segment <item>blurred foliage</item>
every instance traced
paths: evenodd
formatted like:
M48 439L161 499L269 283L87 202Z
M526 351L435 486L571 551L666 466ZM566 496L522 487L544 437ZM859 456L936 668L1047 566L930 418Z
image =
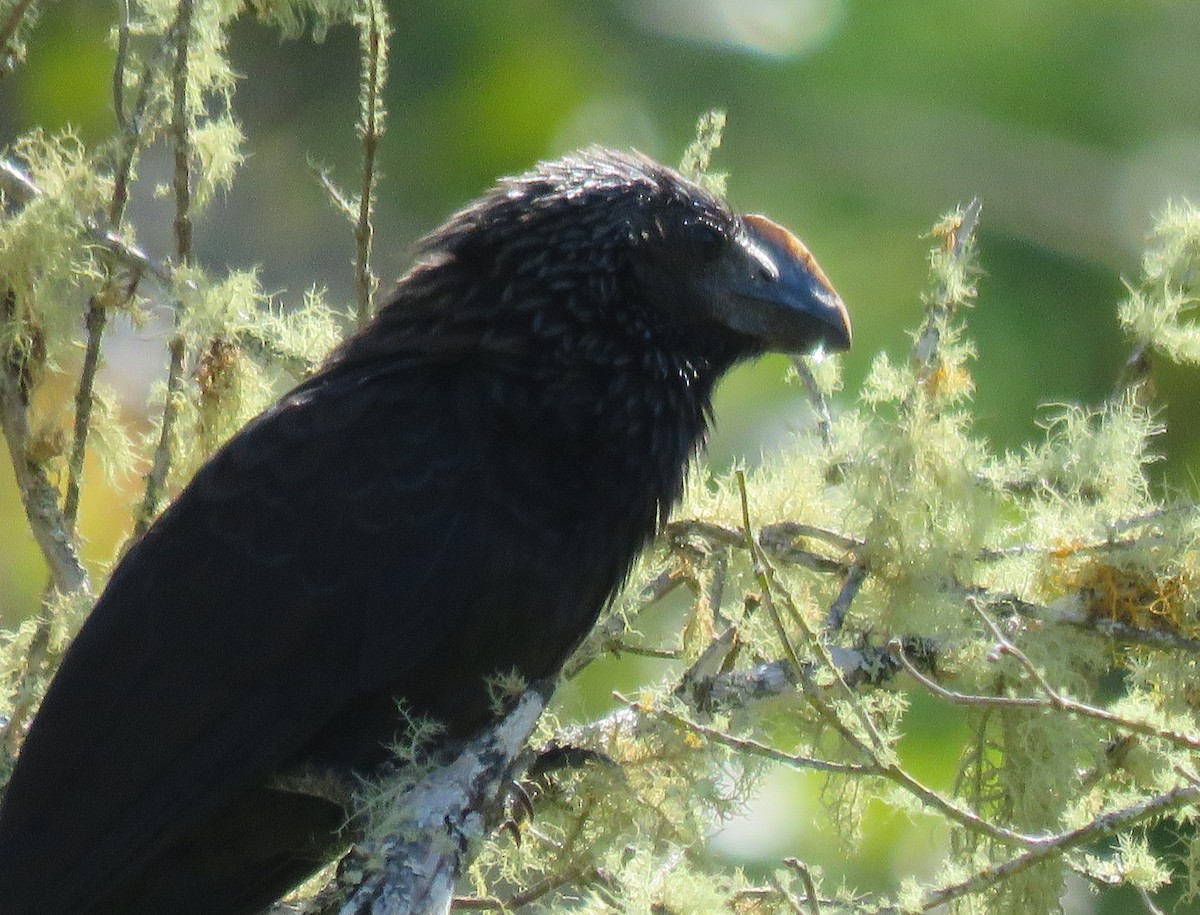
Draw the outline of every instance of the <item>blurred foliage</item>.
M907 352L905 329L917 323L930 215L978 194L985 206L980 262L987 278L970 321L979 356L972 367L974 431L1013 450L1043 436L1033 420L1042 402L1100 402L1111 392L1130 345L1121 338L1115 305L1130 298L1121 280L1138 274L1144 238L1169 198L1200 194L1200 6L1189 0L1125 3L1114 0L998 0L988 4L946 0L615 0L585 4L556 0L504 4L462 0L394 3L388 132L381 144L375 263L384 278L405 269L411 242L497 177L582 144L634 146L667 161L677 160L699 112L719 106L730 118L716 166L728 174L732 202L789 224L809 242L853 311L857 346L845 360L846 390L858 390L877 351ZM355 132L358 47L354 30L335 27L318 43L244 20L235 26L230 53L239 76L232 109L248 134L247 159L228 195L219 191L195 235L196 260L215 276L257 270L255 294L278 291L277 305L296 309L314 287L344 313L352 304L354 239L305 164L310 156L352 185L360 150ZM110 102L115 4L62 0L45 6L16 69L0 80L0 146L38 127L54 137L70 129L90 146L115 130ZM731 377L718 397L713 465L756 461L812 422L800 387L783 384L786 362L770 358ZM162 371L157 344L170 325L163 312L114 326L103 377L133 433L148 432L147 395ZM1150 468L1156 486L1191 491L1200 435L1195 371L1166 366L1155 375L1166 433L1152 443L1164 459ZM0 473L0 620L14 622L36 607L45 573L28 533L6 461ZM141 481L127 476L118 487L89 487L81 514L88 560L96 570L111 560ZM171 204L150 191L170 179L170 153L157 147L143 160L129 218L151 246L170 238ZM944 753L936 726L907 725L905 762L935 781ZM806 815L816 794L808 785L806 807L788 808L782 844L798 855L822 842ZM912 873L908 852L891 845L877 852L893 873ZM897 824L868 810L872 838L895 834ZM602 707L611 679L580 700L588 708ZM70 389L51 382L43 397L68 402ZM868 867L846 878L867 883L880 875ZM776 840L758 829L760 849ZM906 718L922 721L919 702Z

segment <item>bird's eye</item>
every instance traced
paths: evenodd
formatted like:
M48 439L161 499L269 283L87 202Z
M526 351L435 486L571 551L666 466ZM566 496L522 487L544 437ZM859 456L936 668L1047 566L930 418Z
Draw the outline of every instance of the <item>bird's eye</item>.
M695 252L697 257L704 262L710 262L719 256L725 245L725 236L716 228L710 224L698 221L687 224L687 233L689 245Z

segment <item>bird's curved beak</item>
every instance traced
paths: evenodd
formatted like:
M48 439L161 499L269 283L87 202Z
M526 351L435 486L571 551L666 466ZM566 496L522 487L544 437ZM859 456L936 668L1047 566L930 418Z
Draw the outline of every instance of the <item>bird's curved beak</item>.
M726 278L726 289L739 303L725 318L733 328L749 334L771 350L794 353L808 352L819 346L831 351L844 351L850 348L852 335L850 318L844 303L805 245L791 232L763 215L743 216L745 235L739 240L748 262L738 275Z

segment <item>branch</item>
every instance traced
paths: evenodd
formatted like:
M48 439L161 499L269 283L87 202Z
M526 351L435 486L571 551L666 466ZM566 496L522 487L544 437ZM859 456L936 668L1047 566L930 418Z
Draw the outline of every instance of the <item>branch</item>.
M1144 801L1096 817L1077 829L1045 838L1033 848L1008 860L982 870L963 881L940 889L927 895L918 911L928 912L969 894L978 893L1045 861L1060 857L1069 851L1088 845L1145 821L1165 814L1193 803L1200 798L1200 787L1191 784L1177 787ZM899 910L890 907L879 910L879 915L899 915Z
M824 445L828 447L832 440L832 419L827 398L821 389L809 365L810 357L802 356L793 356L791 360L794 368L804 387L817 420L817 429Z
M172 270L166 265L151 257L136 246L114 233L98 227L88 220L81 218L80 223L85 234L91 242L109 253L128 266L137 274L147 274L155 278L162 288L171 289L174 285ZM43 194L42 190L17 164L5 159L0 159L0 189L18 201L25 202Z
M371 318L373 297L379 282L370 265L373 241L373 208L376 179L375 161L378 144L383 132L384 112L382 101L382 93L386 78L386 43L390 30L386 8L376 0L365 0L359 23L363 57L362 64L362 118L358 127L363 149L363 163L357 222L354 233L356 245L355 285L358 302L357 323L361 329Z
M598 657L610 651L619 652L630 648L623 641L630 624L641 612L673 591L688 579L682 570L674 565L664 569L642 589L638 605L627 614L614 613L594 627L564 666L561 675L563 679L571 679Z
M505 717L474 740L451 762L434 770L411 789L396 797L391 806L404 825L381 841L356 848L351 854L351 866L340 868L339 881L345 876L350 893L338 915L365 915L382 912L422 915L448 912L456 885L468 861L471 849L499 819L504 789L521 763L526 744L550 695L551 684L541 683L528 688ZM382 861L364 876L360 866L367 860Z
M797 768L849 775L879 775L879 770L875 765L837 762L803 754L787 753L775 747L750 738L740 737L714 727L698 722L666 709L653 707L630 699L614 691L613 696L631 711L639 715L660 718L678 727L739 752Z
M187 99L189 73L188 58L194 0L180 0L176 23L175 66L172 83L173 111L171 128L174 151L174 167L173 184L176 208L174 225L178 263L186 267L192 260L192 241L190 169L191 146ZM186 351L186 343L180 331L182 312L177 306L175 313L175 332L169 344L170 357L159 441L154 453L143 499L133 533L135 539L144 534L160 508L164 496L171 463L171 441L178 412L178 398L183 388Z
M29 525L49 569L51 584L59 592L65 594L88 590L90 586L88 575L78 555L77 546L59 506L59 492L49 479L43 466L29 454L32 441L28 412L29 406L27 368L15 354L8 354L0 371L0 421ZM0 307L11 308L11 294L5 299L0 299Z
M940 362L940 347L946 322L960 306L973 295L973 290L952 288L943 275L927 303L925 324L913 348L913 357L918 367L918 380L921 385L927 381ZM963 270L968 266L973 235L978 224L981 211L981 201L974 197L967 205L934 229L934 234L942 237L944 251L958 269Z
M119 258L110 250L105 263L105 284L101 291L90 296L85 321L87 340L76 394L72 447L68 463L68 476L63 513L72 530L77 520L86 452L94 403L94 392L109 307L120 307L133 297L140 279L140 273L135 271L122 291L116 288L114 272ZM117 120L122 129L121 153L114 171L113 189L107 216L107 233L115 233L124 218L129 198L129 186L135 159L142 142L146 111L151 97L150 89L160 61L173 39L173 31L169 30L152 58L143 69L132 114L128 117L124 110L123 88L130 29L128 0L122 0L122 19L118 32L118 54L114 71L113 102Z
M968 599L968 604L983 621L997 644L996 655L1007 655L1016 659L1044 696L995 696L967 694L945 688L917 669L908 658L898 639L888 644L893 653L909 674L935 695L954 704L996 707L1053 709L1112 725L1126 731L1162 740L1182 749L1194 752L1200 751L1200 736L1166 728L1112 713L1104 709L1064 696L1055 690L1027 656L1009 640L977 601Z

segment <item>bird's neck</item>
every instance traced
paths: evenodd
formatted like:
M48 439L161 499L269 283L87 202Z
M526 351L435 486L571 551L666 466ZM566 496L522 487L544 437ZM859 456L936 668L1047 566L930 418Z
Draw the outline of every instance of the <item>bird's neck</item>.
M505 301L482 283L449 283L443 270L417 271L401 282L388 306L377 316L375 330L347 343L341 356L351 361L381 356L385 361L402 354L452 365L456 370L485 376L493 394L494 419L523 426L514 434L578 457L580 473L618 474L632 498L652 508L651 529L681 497L687 465L704 443L710 418L712 393L721 375L745 354L726 341L701 337L680 337L625 303L573 302L568 291L556 298L548 289L524 290L518 301Z

